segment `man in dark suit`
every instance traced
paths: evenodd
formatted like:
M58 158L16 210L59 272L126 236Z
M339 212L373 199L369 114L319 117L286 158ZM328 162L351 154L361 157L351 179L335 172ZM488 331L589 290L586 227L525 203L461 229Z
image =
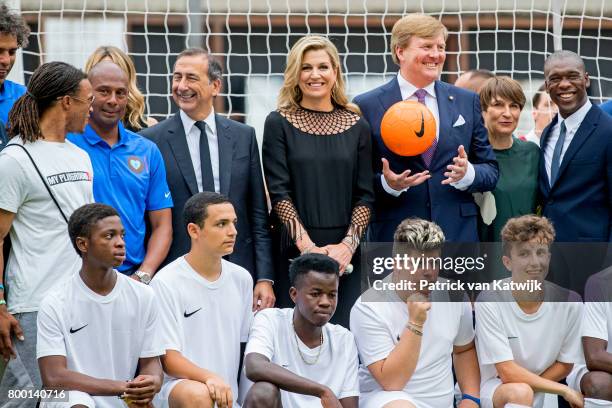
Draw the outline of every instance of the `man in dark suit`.
M552 221L556 231L557 241L564 242L610 242L612 237L612 118L607 115L596 105L592 105L587 96L587 89L590 83L583 60L575 53L568 51L558 51L547 58L544 68L546 89L552 100L558 107L558 113L542 134L539 180L539 189L543 199L543 214Z
M254 291L254 309L272 307L275 300L272 287L273 273L271 243L269 235L268 210L255 132L253 128L215 114L212 101L220 93L222 72L221 65L203 49L191 48L179 53L174 67L172 85L172 97L181 110L170 118L151 128L144 130L140 133L157 144L165 161L167 179L174 203L173 215L173 241L165 264L188 252L190 247L190 241L183 224L183 206L192 195L202 191L214 191L227 196L235 207L238 220L237 226L238 234L234 252L227 258L250 271L256 284Z
M584 285L589 276L602 268L606 244L593 244L611 242L612 233L612 118L590 102L587 93L590 82L583 60L575 53L568 51L558 51L547 58L544 67L546 89L558 109L558 113L544 130L541 139L541 156L539 174L539 190L543 207L543 215L551 220L556 231L556 241L564 243L591 243L587 245L573 245L561 244L553 254L551 278L554 282L583 294Z
M432 17L420 14L410 14L399 20L393 27L391 45L393 59L400 67L398 75L386 84L356 97L354 101L361 109L372 128L375 174L375 188L376 200L369 235L371 241L392 242L393 233L400 222L407 217L417 217L435 222L441 226L448 241L460 242L478 242L477 227L478 208L474 201L472 193L493 190L498 178L498 167L484 127L478 96L473 92L458 88L438 80L445 60L445 45L447 31L440 21ZM380 133L381 120L388 108L394 104L405 99L418 101L425 104L432 112L437 122L436 141L428 150L419 156L405 157L394 154L385 146Z

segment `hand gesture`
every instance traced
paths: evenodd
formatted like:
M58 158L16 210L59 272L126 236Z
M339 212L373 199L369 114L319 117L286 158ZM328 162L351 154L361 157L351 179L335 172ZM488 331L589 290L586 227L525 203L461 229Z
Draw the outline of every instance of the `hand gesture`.
M333 392L328 388L327 387L320 397L322 408L342 408L341 404Z
M253 294L253 303L252 308L253 312L255 312L268 308L274 307L275 301L275 297L272 285L272 282L263 280L256 283Z
M442 184L448 184L455 183L461 180L465 175L467 171L468 167L468 157L463 145L458 146L458 155L453 158L453 164L447 166L448 171L444 173L446 179L442 181Z
M328 245L322 248L322 249L327 251L327 255L329 256L338 262L340 267L340 276L342 276L347 266L350 262L352 258L353 253L347 245L341 243L333 245Z
M422 294L415 294L408 297L407 301L407 305L409 316L409 320L414 323L418 325L424 325L427 318L427 313L431 307L431 302L427 301Z
M212 375L206 380L205 384L208 388L210 397L216 404L218 408L232 408L233 404L233 397L231 387L217 375Z
M393 189L397 191L400 191L410 187L416 186L424 182L431 177L428 170L410 176L411 170L407 170L400 174L397 174L390 170L388 159L382 158L383 170L382 168L383 175L388 185Z
M570 404L572 408L583 408L584 406L584 400L583 395L579 392L568 387L567 387L562 395L563 398Z
M306 249L300 249L300 255L303 255L309 253L315 253L327 255L328 251L325 249L321 247L319 247L314 244L311 245L306 247Z
M21 326L14 316L8 312L6 306L2 305L0 308L0 351L5 362L8 362L11 357L15 358L15 354L11 338L11 333L22 342L25 338Z
M139 406L148 405L153 399L156 393L158 393L161 387L161 381L158 376L150 375L140 375L127 383L127 388L124 395L131 403Z

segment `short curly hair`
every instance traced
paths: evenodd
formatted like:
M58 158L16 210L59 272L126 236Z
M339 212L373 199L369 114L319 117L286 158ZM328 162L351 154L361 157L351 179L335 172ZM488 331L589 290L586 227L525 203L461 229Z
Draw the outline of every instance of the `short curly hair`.
M326 255L314 253L308 253L295 258L291 263L289 267L289 276L291 285L296 287L302 277L312 271L322 273L339 276L339 266L338 262Z
M17 41L18 47L23 48L27 47L28 43L29 43L28 38L30 34L30 30L28 26L20 15L10 10L6 4L0 4L0 33L14 35Z
M547 218L535 215L525 215L509 219L501 231L502 247L504 255L509 256L513 244L527 242L534 240L540 243L548 245L552 244L555 238L555 231L553 225Z
M68 226L68 230L71 242L78 255L82 257L82 254L78 247L76 242L78 237L86 238L90 238L92 229L98 221L111 216L119 216L118 212L112 207L108 205L99 203L93 203L84 205L73 212L69 219Z

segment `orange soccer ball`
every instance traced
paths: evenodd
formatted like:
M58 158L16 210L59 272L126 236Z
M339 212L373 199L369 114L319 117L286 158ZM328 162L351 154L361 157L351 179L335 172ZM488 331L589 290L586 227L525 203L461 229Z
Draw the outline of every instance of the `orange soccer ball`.
M436 136L436 122L434 117L430 110L423 104L416 101L410 101L406 100L393 104L386 112L381 123L381 136L386 147L394 153L401 156L414 156L419 155L426 151L432 144Z

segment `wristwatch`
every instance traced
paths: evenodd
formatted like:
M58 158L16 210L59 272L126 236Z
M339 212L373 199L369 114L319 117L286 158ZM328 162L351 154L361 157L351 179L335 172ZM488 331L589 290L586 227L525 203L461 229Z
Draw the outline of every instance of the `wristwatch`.
M135 274L139 279L141 282L148 285L149 284L151 280L151 276L149 273L139 270L135 272Z

